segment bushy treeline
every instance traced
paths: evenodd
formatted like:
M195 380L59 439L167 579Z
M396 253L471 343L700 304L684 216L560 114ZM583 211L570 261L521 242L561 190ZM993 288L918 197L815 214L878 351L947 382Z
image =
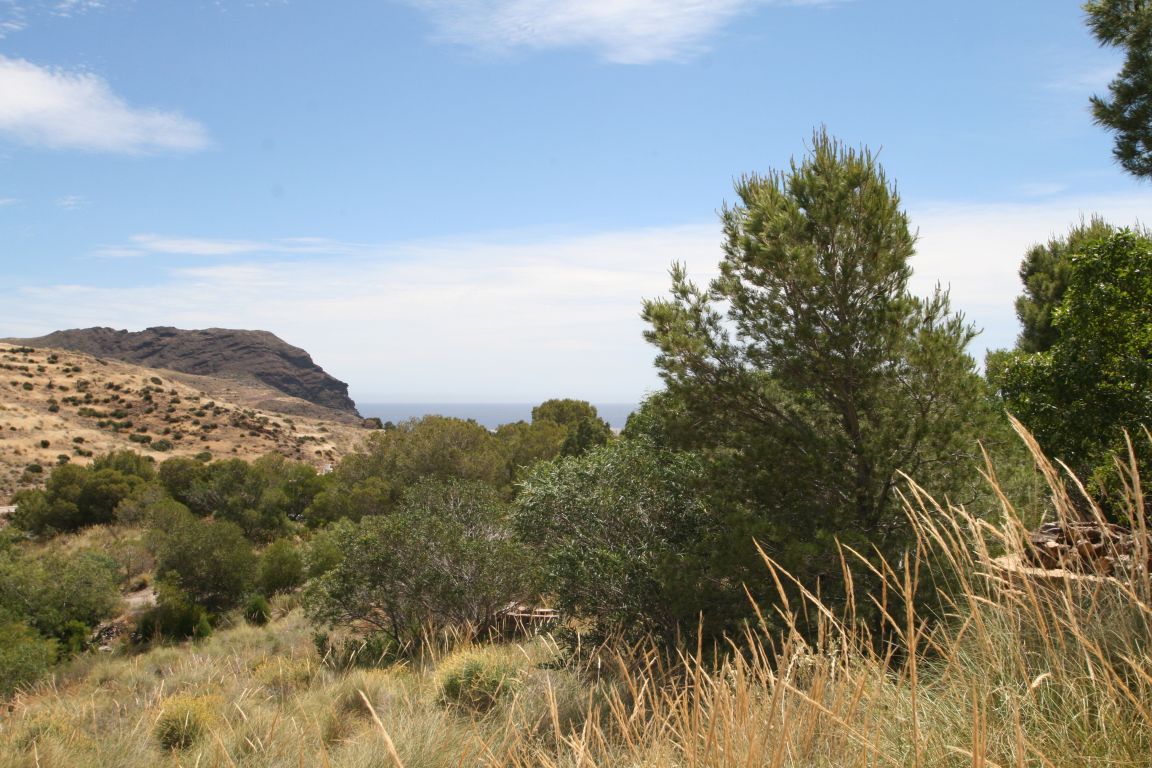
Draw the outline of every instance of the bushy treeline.
M254 461L171 458L157 465L152 457L124 450L97 457L87 466L67 464L54 468L43 489L21 491L0 549L0 627L6 650L0 654L0 694L42 674L52 663L88 646L94 627L122 612L120 591L148 584L156 594L155 605L135 618L135 641L206 636L220 620L237 615L259 623L269 617L268 599L314 580L309 604L315 617L388 629L388 643L398 648L412 644L430 623L489 625L509 601L530 597L533 571L510 525L510 506L519 476L530 465L607 444L612 432L590 404L572 400L551 400L534 409L532 421L505 425L492 432L472 421L434 416L390 426L369 436L363 452L351 455L327 475L273 453ZM112 532L85 545L86 529Z

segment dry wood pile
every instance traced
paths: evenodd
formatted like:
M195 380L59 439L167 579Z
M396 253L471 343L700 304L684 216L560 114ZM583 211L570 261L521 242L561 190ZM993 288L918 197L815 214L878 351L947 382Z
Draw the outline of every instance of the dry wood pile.
M1141 547L1135 534L1129 529L1119 525L1095 521L1047 522L1029 535L1029 545L1025 551L1025 560L1031 566L1048 570L1059 569L1075 573L1110 575L1120 570L1126 570L1136 556L1149 557L1148 541Z

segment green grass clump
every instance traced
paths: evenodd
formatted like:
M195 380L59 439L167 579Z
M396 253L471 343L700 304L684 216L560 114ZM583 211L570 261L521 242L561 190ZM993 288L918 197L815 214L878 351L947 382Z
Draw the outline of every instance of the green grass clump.
M154 734L161 747L167 750L183 750L192 746L205 736L217 718L222 702L217 696L204 696L176 695L164 701L154 727Z
M514 651L498 646L468 648L453 653L440 662L437 674L439 694L442 701L474 712L487 712L502 699L510 696L519 689L523 673L524 660L515 658Z

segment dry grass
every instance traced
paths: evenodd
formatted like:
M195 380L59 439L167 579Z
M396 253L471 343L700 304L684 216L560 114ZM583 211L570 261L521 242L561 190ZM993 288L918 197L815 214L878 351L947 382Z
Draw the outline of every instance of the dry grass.
M292 416L261 409L252 403L282 401L281 406L321 410L302 401L296 403L277 392L234 381L152 369L60 350L22 348L0 343L0 503L20 488L39 486L62 457L84 465L92 456L127 448L163 459L169 456L193 456L208 450L213 457L251 460L271 452L319 466L336 462L340 457L360 447L365 431L357 425L307 416ZM171 445L167 451L155 450L162 440ZM29 466L40 466L41 472L28 472Z
M1147 766L1152 752L1152 595L1146 557L1117 580L1059 580L1047 586L1004 572L995 556L1019 548L1023 529L1008 498L996 524L938 504L913 484L905 504L918 532L918 545L901 564L870 563L848 550L842 554L846 568L873 568L886 584L886 594L854 597L881 607L884 626L867 630L855 621L852 606L836 614L810 595L802 602L765 607L786 618L807 616L822 627L817 640L767 636L754 628L721 659L704 649L685 650L672 660L654 651L600 655L598 664L555 668L556 649L546 638L496 649L452 648L421 663L339 674L323 666L312 648L309 629L294 611L265 628L237 627L198 645L160 649L131 659L85 659L54 681L22 696L0 723L0 764L16 766L459 766L756 768L804 766L1036 766ZM484 659L488 654L515 671L516 685L481 712L444 704L438 668L464 656ZM163 750L156 738L158 719L169 701L203 714L205 702L220 702L194 741L181 750ZM1054 488L1052 515L1073 514L1055 469L1039 459ZM1138 474L1128 466L1130 509L1139 528L1145 525ZM941 616L918 612L910 598L934 586ZM767 575L786 585L789 577L766 562Z

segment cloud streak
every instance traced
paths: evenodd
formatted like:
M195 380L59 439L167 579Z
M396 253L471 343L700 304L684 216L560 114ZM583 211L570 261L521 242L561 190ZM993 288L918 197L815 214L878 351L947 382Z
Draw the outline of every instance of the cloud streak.
M429 13L444 39L492 51L515 49L592 48L611 63L640 64L689 58L705 49L707 39L737 17L765 5L827 5L835 0L406 0L408 4Z
M722 236L718 222L686 226L569 236L474 237L440 241L369 244L310 238L241 240L138 235L125 248L159 257L146 284L127 285L139 264L111 265L101 273L106 285L62 284L0 289L0 336L33 336L61 328L100 325L138 329L151 326L265 328L310 351L321 365L351 384L353 396L365 401L537 401L553 396L571 396L604 402L633 400L660 386L640 315L642 299L667 295L669 264L684 261L696 282L705 283L715 274ZM950 289L953 305L984 331L971 350L982 361L985 349L1011 346L1018 331L1012 303L1020 288L1017 269L1028 246L1065 232L1082 217L1098 213L1117 225L1131 225L1152 207L1152 193L1089 198L1062 197L1030 203L976 205L946 201L913 205L908 213L920 234L911 289L924 296L938 283Z
M0 56L0 135L28 146L126 154L148 154L160 152L185 152L205 149L209 144L208 133L201 124L176 112L133 107L113 91L107 81L94 74L45 68L24 60Z

